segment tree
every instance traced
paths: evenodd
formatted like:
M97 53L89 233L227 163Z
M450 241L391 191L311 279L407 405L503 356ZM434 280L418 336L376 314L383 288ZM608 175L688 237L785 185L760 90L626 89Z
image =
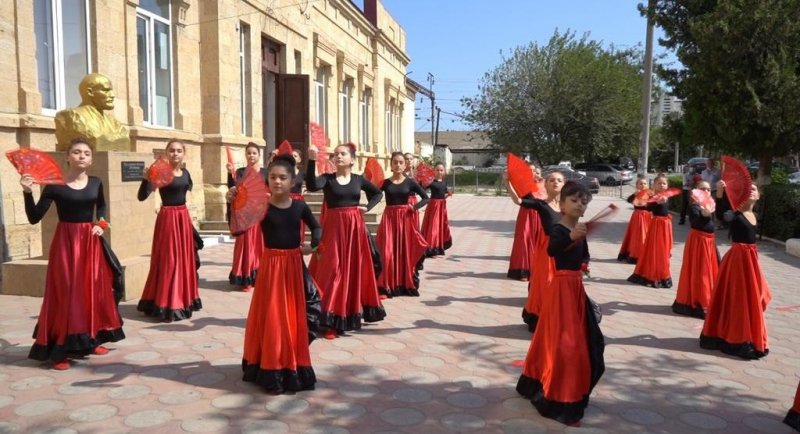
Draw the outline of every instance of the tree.
M635 153L639 124L639 101L641 89L641 49L632 49L620 51L613 48L605 49L600 42L589 40L587 34L577 40L573 32L560 33L556 31L545 47L534 43L516 48L500 65L485 74L477 96L461 100L466 110L465 120L478 130L486 134L499 151L530 155L541 161L556 162L562 159L594 159Z
M768 183L772 160L800 150L800 27L800 2L796 0L658 0L652 15L657 25L664 30L666 37L658 42L675 52L682 66L662 68L661 74L679 97L683 98L687 133L704 146L724 152L758 158L760 163L758 178L760 183ZM640 5L643 14L648 12Z

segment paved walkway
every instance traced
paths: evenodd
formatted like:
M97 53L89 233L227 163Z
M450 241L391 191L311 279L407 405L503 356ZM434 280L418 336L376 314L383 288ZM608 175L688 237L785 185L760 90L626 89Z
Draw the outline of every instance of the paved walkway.
M0 295L0 432L193 432L340 433L387 432L434 433L444 432L517 433L565 432L666 432L791 433L781 421L791 403L800 372L800 297L797 284L800 259L783 255L781 246L760 245L761 262L775 297L767 313L771 354L760 361L743 361L698 348L701 321L671 314L674 290L643 288L625 282L633 267L615 262L618 246L630 213L627 207L591 239L592 277L587 283L588 293L603 306L607 372L594 392L581 430L539 417L530 403L518 397L514 388L521 370L511 362L524 358L531 337L519 319L527 285L505 279L516 210L508 198L457 196L449 201L455 244L446 258L426 262L420 298L399 298L386 301L387 320L333 341L318 340L310 347L319 382L316 391L273 397L240 380L244 319L251 295L232 290L226 284L232 244L213 246L202 252L201 293L205 308L191 320L168 324L153 323L135 312L135 301L121 304L127 337L110 354L79 360L69 372L52 371L26 359L40 299ZM673 250L673 276L679 276L682 242ZM600 197L591 204L589 216L610 202ZM675 225L675 240L684 241L687 227Z

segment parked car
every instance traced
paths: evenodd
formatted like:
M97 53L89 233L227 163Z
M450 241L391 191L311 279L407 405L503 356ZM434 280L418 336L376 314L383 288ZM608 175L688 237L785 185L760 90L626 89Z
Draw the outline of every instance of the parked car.
M616 165L599 163L582 163L574 165L576 170L584 172L586 176L598 178L600 182L610 185L625 184L631 182L633 178L633 173L630 171Z
M565 181L572 181L577 182L583 185L593 194L599 193L600 189L600 184L597 178L584 175L572 169L561 166L546 166L544 169L544 174L545 178L551 171L558 171L564 174Z
M698 174L702 172L702 171L706 169L708 157L695 157L688 160L686 164L691 167L693 172Z
M778 169L782 171L787 174L792 173L797 171L797 169L786 163L779 161L773 161L771 168L773 169ZM747 164L747 167L752 175L758 172L760 165L758 161Z
M788 180L790 184L800 184L800 171L788 175Z

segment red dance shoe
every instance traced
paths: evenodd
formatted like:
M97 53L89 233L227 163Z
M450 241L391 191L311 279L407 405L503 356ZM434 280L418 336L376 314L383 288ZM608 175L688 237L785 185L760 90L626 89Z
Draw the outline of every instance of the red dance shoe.
M332 340L336 338L337 336L336 330L332 329L329 329L325 331L324 336L325 339Z
M98 355L105 355L109 353L110 351L109 349L103 346L98 346L94 348L93 353L93 354Z
M249 285L247 286L246 286L241 290L244 292L250 292L252 291L254 287Z
M68 360L67 359L63 359L63 360L56 362L53 363L51 367L55 370L59 370L62 371L70 369L70 364Z

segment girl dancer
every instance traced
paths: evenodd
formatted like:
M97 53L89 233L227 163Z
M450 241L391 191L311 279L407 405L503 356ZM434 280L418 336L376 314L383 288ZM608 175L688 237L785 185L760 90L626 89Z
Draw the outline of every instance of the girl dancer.
M714 208L705 208L695 202L690 205L688 211L691 228L685 244L682 265L676 298L671 309L676 313L695 317L703 319L710 300L719 265L719 258L715 242L714 225L712 218ZM710 192L710 185L705 181L701 181L695 186L698 190Z
M648 204L648 209L652 212L653 217L647 232L645 243L633 274L626 280L630 282L657 288L670 288L672 284L670 269L670 261L673 239L671 216L667 203L668 199L664 197L655 202ZM659 174L653 182L654 194L665 192L669 186L665 175Z
M175 176L173 181L168 185L159 189L162 205L158 213L154 233L149 274L137 310L164 321L176 321L192 317L192 312L202 309L202 303L199 296L197 270L199 263L196 251L194 229L186 204L186 195L192 188L193 184L189 171L181 168L185 153L185 145L180 140L172 140L167 143L166 152ZM154 191L145 175L139 188L138 197L139 201L144 201Z
M382 298L398 295L418 296L419 280L417 264L423 258L428 245L420 233L413 212L426 205L429 199L424 190L416 181L404 175L405 161L402 152L394 152L391 157L392 176L384 181L381 190L385 192L386 205L379 227L376 240L383 262L383 268L378 280L378 287ZM410 205L408 197L419 195L422 199L415 205Z
M619 261L635 264L640 256L646 239L647 231L652 219L652 215L646 204L641 204L640 201L645 201L650 197L637 198L637 194L641 194L649 188L647 178L639 178L636 184L637 192L628 197L628 202L634 204L634 211L630 218L622 244L618 256Z
M333 160L336 167L336 173L316 177L315 162L318 150L314 145L309 146L306 181L308 190L313 191L323 190L327 206L323 229L323 234L317 254L311 257L310 269L322 292L322 313L320 325L328 328L325 334L326 339L332 339L342 332L361 328L362 319L367 322L381 321L386 314L379 298L366 226L362 215L379 203L382 197L381 191L362 176L351 172L356 145L348 144L335 147ZM359 206L361 191L366 193L368 201L366 206Z
M271 193L268 211L261 225L264 236L263 242L265 247L261 260L263 267L257 277L255 289L247 318L242 366L244 373L243 380L258 384L271 393L314 389L316 380L309 353L309 345L315 323L310 329L306 319L310 313L306 303L313 300L318 303L315 284L308 274L302 256L311 253L319 243L321 229L307 204L292 199L290 191L294 177L294 161L291 156L283 155L274 158L269 167L269 185ZM310 246L301 244L299 233L301 220L311 230L312 238ZM318 319L315 309L311 319Z
M424 214L422 226L422 234L429 246L426 252L426 257L432 257L444 255L446 250L452 246L452 239L450 233L447 211L446 198L448 194L446 182L444 180L446 175L444 163L438 162L434 165L435 180L426 188L431 190L430 200Z
M36 183L31 175L23 174L20 183L23 188L26 214L30 224L36 224L44 217L51 204L55 201L59 221L50 247L44 294L41 309L33 335L35 340L28 357L35 360L50 361L52 369L65 370L71 368L67 355L105 354L110 351L101 344L124 339L121 319L114 299L122 294L121 266L102 237L105 226L106 206L102 183L99 178L87 175L86 171L92 163L92 149L83 139L75 139L67 150L68 171L65 185L46 185L43 189L38 203L34 202L32 187ZM95 214L99 223L93 223Z
M241 286L244 292L250 292L253 288L259 266L260 257L263 250L263 236L259 225L255 225L236 237L234 249L232 269L229 275L229 281L231 285ZM260 149L255 143L249 142L245 149L248 166L259 172L266 183L267 170L260 167ZM235 198L237 190L236 183L229 172L227 183L229 190L226 196L229 203ZM243 179L247 167L236 169L236 179Z
M546 253L555 259L555 271L550 286L543 294L543 303L548 308L542 310L539 324L533 336L525 361L524 369L516 388L519 393L530 400L542 416L553 419L568 425L578 426L587 406L590 394L604 372L604 344L603 337L583 285L581 268L589 256L586 238L586 225L578 222L592 197L585 187L569 181L561 191L560 207L564 216L550 231L548 247Z
M768 354L768 342L766 325L763 313L771 299L771 292L759 265L756 241L756 218L753 212L753 206L760 196L757 187L753 183L749 199L732 216L730 224L731 247L722 259L699 343L702 348L720 350L725 353L747 359L758 359ZM725 181L719 181L718 188L725 188Z
M523 281L528 281L530 276L530 268L533 263L533 258L542 229L541 220L538 213L532 209L524 207L520 207L517 216L514 237L507 276L508 278ZM541 178L541 169L532 163L530 167L536 179ZM517 195L510 183L507 181L507 189L510 196L514 199ZM532 199L533 195L526 195L524 199Z
M546 200L531 198L520 199L512 193L512 200L522 206L536 211L541 219L542 231L537 237L537 243L533 256L532 273L528 288L528 298L521 316L531 332L535 330L542 305L542 294L546 290L554 270L554 263L552 258L546 254L551 229L561 218L559 195L564 184L564 177L561 172L553 171L548 174L545 180Z

